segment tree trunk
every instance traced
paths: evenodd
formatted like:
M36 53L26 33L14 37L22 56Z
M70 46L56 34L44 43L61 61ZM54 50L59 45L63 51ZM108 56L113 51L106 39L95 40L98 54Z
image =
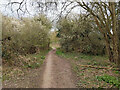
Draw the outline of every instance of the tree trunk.
M111 44L107 34L107 32L103 32L103 30L100 25L99 22L95 16L94 18L96 23L100 30L104 36L106 43L106 48L107 54L109 58L109 59L112 63L114 61L113 56L113 52L110 44ZM104 30L109 28L105 27Z
M110 42L108 38L107 33L105 33L105 37L106 45L106 50L110 61L113 62L114 62L112 49L110 43Z
M120 2L119 0L118 12L118 34L119 38L118 43L119 41L118 48L118 55L119 53L118 62L118 66L120 69Z
M117 65L118 63L118 56L119 58L118 49L118 39L117 26L117 20L115 6L115 2L111 2L111 7L112 13L111 17L112 15L112 24L113 38L113 53L114 61Z

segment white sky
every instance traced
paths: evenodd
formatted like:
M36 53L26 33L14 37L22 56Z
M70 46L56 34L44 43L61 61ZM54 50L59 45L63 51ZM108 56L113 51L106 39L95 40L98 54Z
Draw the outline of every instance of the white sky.
M23 0L0 0L0 10L3 14L8 15L13 17L17 17L17 15L18 17L17 12L12 13L11 8L11 6L10 5L6 7L6 8L5 10L6 3L7 5L9 1L14 2L15 1L16 2L20 2ZM47 17L50 18L51 21L57 19L59 14L60 14L62 6L62 4L59 4L58 8L55 12L55 10L49 11L46 13ZM30 17L34 15L38 13L39 12L36 13L37 9L33 8L36 6L34 4L34 7L30 5L30 2L33 0L27 0L27 5L28 11L29 11L31 15L27 14L23 15L23 17ZM79 11L84 12L84 11L82 8L78 7L76 8L74 8L71 12L71 13L75 13L79 14L81 12ZM13 8L13 12L14 10L15 12L18 7L17 3L16 5L15 3L12 8ZM57 0L60 2L65 2L65 0ZM47 0L45 1L50 1L48 2L53 1L57 1L55 0ZM69 6L67 10L69 10L69 8L73 7L71 6L73 5ZM66 11L64 11L63 14L64 16L66 13ZM83 0L89 2L90 1L94 1L92 0L87 1L89 0L87 0ZM19 12L20 15L22 15L22 12ZM104 1L109 1L107 0L101 0ZM114 0L108 0L111 1L116 1ZM44 2L45 0L40 0ZM55 24L55 23L56 22L52 23ZM118 1L120 0L116 0ZM50 6L49 8L51 8Z
M9 0L0 0L0 8L2 13L6 15L12 16L13 17L17 17L17 15L18 17L17 12L12 13L11 8L10 10L11 6L7 6L5 10L5 5L9 3L7 2L11 1ZM46 14L48 18L52 21L54 20L53 25L52 32L54 28L54 27L56 24L56 19L58 19L58 15L60 14L62 6L62 4L60 4L59 5L56 11L54 10L48 11ZM25 14L23 17L32 17L30 16L37 14L38 12L36 14L37 9L36 9L30 5L30 2L33 0L27 0L27 5L28 11L31 12L29 13L33 15ZM76 8L70 12L79 14L80 12L81 9L82 11L82 7L80 10L80 8ZM18 7L17 3L16 5L15 3L12 8L13 8L13 12L14 10L15 12ZM12 3L13 2L15 1L16 2L20 2L23 0L11 0ZM64 16L66 13L66 11L64 11L63 14ZM68 11L71 6L72 8L72 5L68 7ZM21 16L22 14L22 12L18 12L20 13ZM59 2L60 3L61 3L62 0ZM62 1L65 2L65 0ZM51 0L46 0L49 1Z
M5 6L9 1L14 2L20 2L23 0L0 0L0 11L6 15L8 14L8 15L12 16L17 17L17 13L16 12L12 13L10 8L12 7L10 6L8 6L5 11ZM51 18L52 19L57 18L55 16L61 12L62 5L63 4L59 4L57 11L51 11L47 13L47 16ZM29 13L33 15L36 14L34 7L33 8L30 4L31 1L36 1L34 0L27 0L27 6L29 12L31 12ZM71 11L74 13L80 13L80 9L82 11L84 10L81 8L75 8L75 9ZM60 3L60 2L64 2L67 0L39 0L41 1L45 2L46 1L50 2L54 1L58 1ZM18 7L18 5L16 4L14 5L13 6L13 11L15 11ZM120 1L118 0L101 0L104 1ZM96 0L83 0L84 1L88 1L86 2L93 1L98 1ZM27 14L25 15L23 16L30 16ZM77 0L77 1L81 1L82 0ZM73 5L69 6L69 7L73 7L71 6ZM22 15L22 12L18 12L21 13ZM39 1L37 0L35 0L37 1ZM71 1L73 0L69 0ZM64 13L65 15L65 12Z
M13 14L10 8L12 7L10 5L6 7L6 8L5 10L5 6L10 0L4 0L0 0L0 9L2 10L0 10L3 14L15 17L17 17L17 13L15 11ZM46 13L48 17L52 18L50 19L55 19L57 15L61 12L62 5L61 3L58 7L57 11L49 11ZM30 1L33 1L31 0L27 0L27 6L29 12L31 12L29 13L33 15L36 14L34 7L33 8L30 4L29 5ZM75 8L75 9L71 11L75 13L80 13L80 8ZM12 6L14 12L18 7L18 6L19 5L15 4ZM11 1L12 2L16 1L14 2L20 2L23 0L11 0ZM23 16L30 16L27 14L25 15ZM22 12L18 12L21 14L22 14ZM63 1L65 0L60 0ZM51 0L49 0L49 1L50 1ZM70 5L70 7L71 7L71 6ZM65 15L65 12L64 13Z

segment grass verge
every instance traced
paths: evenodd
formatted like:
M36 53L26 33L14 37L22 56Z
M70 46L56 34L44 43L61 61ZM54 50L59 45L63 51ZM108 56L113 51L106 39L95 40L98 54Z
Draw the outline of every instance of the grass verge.
M76 74L77 80L77 84L76 82L77 87L88 88L114 88L119 87L118 78L120 72L118 71L108 69L104 69L94 68L87 67L89 65L94 66L105 67L109 68L111 67L115 67L117 66L113 63L109 62L108 58L106 57L108 56L101 56L87 55L80 53L74 53L66 52L66 53L61 51L60 49L57 49L56 54L59 56L66 58L68 61L69 59L72 65L72 68ZM78 64L83 65L86 67L81 66L80 66Z

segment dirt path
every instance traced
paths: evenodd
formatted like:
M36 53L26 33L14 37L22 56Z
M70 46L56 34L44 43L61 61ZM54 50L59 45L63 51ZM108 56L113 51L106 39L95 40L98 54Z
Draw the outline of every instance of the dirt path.
M55 54L55 50L53 50L49 52L46 59L44 64L41 67L41 68L34 70L30 72L29 73L29 74L24 77L20 77L19 79L10 81L6 81L3 83L3 87L8 88L18 88L16 87L23 88L74 88L76 87L74 83L75 83L74 77L72 71L71 72L71 67L68 61L63 59L59 57Z

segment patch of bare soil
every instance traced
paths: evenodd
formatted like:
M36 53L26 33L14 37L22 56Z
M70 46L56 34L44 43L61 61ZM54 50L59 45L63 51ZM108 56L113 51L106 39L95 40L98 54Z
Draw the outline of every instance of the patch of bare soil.
M74 76L71 69L71 66L67 60L62 59L55 54L55 50L53 50L49 52L46 59L44 63L40 68L36 69L33 70L29 72L26 76L22 77L18 77L17 79L13 79L10 81L4 81L3 83L3 87L6 88L73 88L77 87L75 85L75 81Z

